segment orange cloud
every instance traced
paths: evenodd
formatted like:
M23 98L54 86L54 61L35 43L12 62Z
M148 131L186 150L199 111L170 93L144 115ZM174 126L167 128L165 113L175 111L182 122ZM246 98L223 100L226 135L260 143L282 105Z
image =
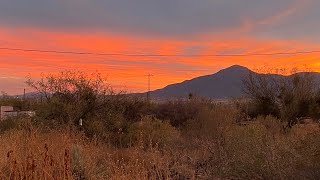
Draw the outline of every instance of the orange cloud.
M256 68L263 67L266 63L270 66L287 68L300 67L305 65L309 65L311 69L319 71L320 67L319 61L320 53L309 54L274 56L237 56L233 57L195 56L184 57L180 56L161 57L137 56L104 56L28 52L0 50L0 78L2 77L0 84L0 90L3 89L14 92L23 87L21 79L29 75L35 77L39 77L41 73L54 72L60 71L64 69L75 69L85 71L93 71L97 70L108 76L109 81L114 87L125 88L130 91L144 91L147 86L147 81L146 74L151 73L155 75L152 82L152 89L160 88L168 84L178 82L198 76L213 73L224 67L236 64L244 65L250 68ZM8 47L34 49L49 50L103 53L144 54L157 54L178 55L185 54L194 55L227 54L263 53L286 52L291 52L303 50L316 49L320 45L311 43L298 41L271 40L259 39L252 37L245 37L233 39L223 36L209 35L205 37L201 37L187 40L168 38L151 38L137 37L115 34L100 33L94 34L41 31L32 29L16 30L0 28L0 47ZM16 86L7 83L8 76L19 79Z

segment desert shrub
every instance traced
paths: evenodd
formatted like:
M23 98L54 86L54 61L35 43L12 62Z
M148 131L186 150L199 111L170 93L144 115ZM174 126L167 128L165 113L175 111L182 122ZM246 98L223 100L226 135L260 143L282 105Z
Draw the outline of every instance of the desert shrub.
M284 125L282 121L281 120L274 117L270 115L267 116L266 117L264 116L259 116L256 120L258 123L263 125L267 130L269 132L273 134L278 134L284 131L283 130Z
M176 152L169 153L168 151L162 151L157 148L142 149L135 147L131 147L127 149L122 149L115 152L110 164L108 164L111 170L112 174L110 177L112 179L194 179L194 174L193 167L186 164L182 159L184 159L184 154Z
M53 99L50 102L46 102L39 105L36 111L36 115L35 122L34 120L35 125L41 125L46 126L52 128L58 128L68 123L68 115L64 108L65 105L57 99Z
M30 128L11 129L1 134L0 143L0 178L7 179L21 177L27 179L48 179L52 178L61 179L152 179L319 179L320 157L319 147L320 143L319 139L320 133L318 124L301 124L293 127L289 133L278 133L279 120L271 116L258 118L245 126L239 126L234 120L238 113L237 109L227 106L218 105L203 110L194 121L189 121L183 129L174 128L170 123L150 117L143 117L140 122L133 122L126 125L127 130L123 130L121 134L107 130L109 134L106 139L114 138L114 142L101 139L86 138L82 132L76 131L69 132L69 128L56 130L42 131ZM106 126L102 121L98 120L95 128ZM120 122L113 127L124 127L124 123ZM121 139L123 146L116 145Z
M255 112L251 114L257 116L262 115L266 116L271 115L280 119L281 119L287 123L287 127L290 128L297 123L297 119L304 117L314 116L318 114L317 109L317 93L319 92L319 88L316 82L312 73L306 73L294 74L290 76L271 75L259 74L251 73L244 81L244 91L251 99L255 108Z
M95 116L97 111L104 107L110 100L114 94L107 84L105 79L98 73L88 74L82 72L72 71L65 71L55 75L48 75L40 79L35 81L31 79L27 80L27 84L38 92L44 99L43 106L40 107L39 116L44 120L59 119L59 122L71 125L77 123L80 118L84 119L90 117Z
M125 141L125 135L128 131L129 128L132 123L133 122L128 121L124 118L122 114L118 113L114 113L102 118L83 119L83 125L82 129L86 135L87 137L97 139L106 143L110 143L112 145L116 147L126 147L127 145Z
M260 117L261 118L267 117L268 116L279 117L280 115L279 109L277 109L277 106L271 105L269 101L269 103L264 101L255 100L245 99L241 99L234 101L234 103L236 107L240 112L242 116L239 120L239 122L244 121L251 121L256 119Z
M15 129L19 129L21 125L21 123L19 119L15 118L11 118L4 120L0 121L0 132L2 132L2 133L9 130Z
M199 138L205 138L216 139L221 137L224 132L230 125L234 124L239 116L239 111L235 108L231 106L227 105L222 105L218 104L220 105L207 106L203 107L202 108L199 112L192 120L188 121L183 131L187 136L191 136Z
M127 132L130 123L138 121L145 114L149 106L146 102L125 94L120 93L114 93L112 89L108 85L105 79L98 73L89 74L75 71L66 71L53 75L48 75L37 81L31 79L26 82L40 94L43 100L39 105L36 112L37 116L34 123L45 127L56 128L60 128L66 126L82 128L89 137L95 137L116 143L122 140L122 133ZM83 119L83 127L79 127L79 120Z
M194 164L196 171L197 176L201 177L205 177L209 179L215 179L221 176L223 171L225 171L225 159L229 159L225 155L224 147L226 139L226 135L230 128L237 126L236 122L240 115L239 111L233 106L220 104L213 105L207 106L201 110L199 114L192 120L188 121L186 125L182 130L185 141L181 146L190 149L194 149L197 155L193 157L191 156L194 160Z
M6 145L2 146L0 153L1 158L0 165L0 172L1 178L6 179L49 179L51 178L56 179L71 178L69 152L67 148L63 147L66 143L59 133L55 133L48 136L52 141L56 138L60 140L55 142L53 147L50 141L43 143L41 138L34 138L41 134L33 132L22 130L13 130L3 135L1 139L1 145L5 141L7 141ZM46 136L43 133L41 136L42 137ZM53 149L57 147L59 149Z
M170 120L171 125L175 126L173 127L181 128L185 125L187 121L194 119L200 112L203 107L208 106L210 105L207 101L196 99L192 99L194 100L186 101L179 100L173 101L171 101L156 105L152 110L152 114L158 119L166 120Z
M135 122L139 121L143 116L148 114L150 110L150 104L149 104L145 101L132 97L122 100L120 105L122 109L121 109L122 111L121 112L126 120L130 121Z
M3 133L7 131L16 130L26 130L30 129L32 125L32 120L34 119L30 119L30 117L23 116L20 116L16 117L11 117L4 120L0 121L0 133Z
M91 138L97 138L101 140L106 140L110 137L111 133L108 131L103 122L103 121L96 120L92 120L88 123L84 123L84 127L83 129L86 135Z
M171 126L169 122L151 118L149 117L143 117L140 122L137 122L131 125L129 128L127 136L128 140L132 146L137 146L141 145L144 147L162 147L170 145L174 142L179 138L179 133L175 128Z
M320 140L319 127L316 131L313 127L313 131L308 131L305 135L298 137L300 136L294 136L294 140L295 144L294 149L295 152L298 156L296 161L293 167L297 170L294 173L295 177L302 179L304 178L311 179L319 179L320 177L319 169L320 167L320 152L319 148L320 144ZM298 129L294 129L297 131L303 131L305 127L301 127Z
M319 120L320 123L320 87L318 91L319 92L317 92L312 100L312 102L309 107L309 111L310 117L315 118L313 119Z
M201 149L202 156L199 156L195 164L197 171L201 172L202 176L206 176L210 179L214 179L218 177L224 179L292 179L299 177L298 179L308 177L308 174L302 174L296 173L301 171L298 164L306 162L312 163L307 159L315 157L311 153L313 148L308 147L311 143L305 147L303 146L304 142L300 144L300 140L305 138L293 136L286 133L282 133L282 123L278 119L271 116L264 117L260 115L257 120L247 124L246 126L240 126L234 123L222 123L214 126L207 124L207 128L212 130L213 132L203 130L203 135L199 131L198 136L187 136L187 143L193 144L188 148ZM302 149L307 148L310 154L300 152L295 149L299 143ZM200 127L193 124L195 128ZM307 169L305 165L302 167ZM302 126L303 130L306 127ZM307 139L312 139L308 137ZM316 147L317 145L312 146Z
M276 99L278 95L278 81L279 81L283 80L281 76L273 75L258 74L254 73L250 73L244 80L243 78L244 91L252 100L252 101L256 106L256 110L258 114L263 115L272 115L278 117L280 112L278 111L277 107L277 103Z
M294 147L292 142L287 139L280 136L276 136L263 124L256 123L242 127L236 127L227 133L224 147L225 159L225 163L227 165L221 176L228 178L232 177L238 179L289 179L293 178L292 174L295 170L294 164L298 156L293 150Z
M71 148L70 155L70 160L72 176L76 179L86 179L85 169L84 165L84 161L82 153L79 146L75 145L74 144Z
M250 104L251 108L250 107L251 112L249 112L251 116L252 117L256 117L261 115L266 116L271 115L276 117L280 117L280 111L277 106L275 101L272 99L267 97L263 97L265 98L262 98L253 102Z
M239 129L234 129L226 135L226 140L225 149L227 157L233 157L227 161L229 166L225 173L228 176L233 176L239 178L260 179L264 177L258 177L263 173L263 166L266 164L265 159L266 161L265 155L263 151L265 148L263 145L263 141L265 141L265 133L261 127L255 126L257 127L250 126L246 127L243 127ZM243 172L247 171L250 173L246 174ZM259 176L255 178L254 175Z

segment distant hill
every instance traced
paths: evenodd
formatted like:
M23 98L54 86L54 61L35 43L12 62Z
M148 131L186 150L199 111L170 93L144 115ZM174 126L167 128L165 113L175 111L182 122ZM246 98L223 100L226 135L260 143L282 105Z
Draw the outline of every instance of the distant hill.
M260 76L277 77L281 77L290 78L294 75L289 76L285 76L276 74L260 74L253 71L245 67L237 65L236 65L223 69L214 74L199 77L179 83L169 85L161 89L151 91L151 97L158 99L185 98L189 97L187 96L191 93L197 96L205 97L215 99L219 99L221 100L240 97L244 95L243 90L243 79L247 77L251 73ZM29 93L25 93L27 98L32 98L41 97L41 94L33 92ZM320 73L312 72L302 72L305 73L312 73L316 80L320 87ZM146 97L146 93L136 93L132 95L140 97ZM23 95L19 95L15 97L21 97L22 99ZM301 72L297 74L302 74Z
M27 98L36 98L41 96L39 93L35 92L29 92L25 94L26 99ZM23 94L22 94L18 95L17 95L14 97L23 98L25 96Z
M274 76L285 77L281 75L271 74L260 74L256 73L245 67L237 65L235 65L228 68L222 70L214 74L199 77L179 83L169 85L161 89L156 90L151 92L151 96L154 98L183 98L188 97L188 93L192 93L199 96L206 97L214 99L226 99L234 97L239 97L243 96L243 85L242 80L246 77L251 73L258 75L269 76ZM320 73L314 73L317 80L320 84ZM292 77L290 76L286 76L287 78Z

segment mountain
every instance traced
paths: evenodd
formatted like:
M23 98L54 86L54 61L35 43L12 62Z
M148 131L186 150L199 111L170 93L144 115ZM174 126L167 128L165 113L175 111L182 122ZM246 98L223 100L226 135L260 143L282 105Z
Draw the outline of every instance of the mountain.
M285 76L274 74L259 74L252 71L245 67L237 65L235 65L228 68L221 70L214 74L199 77L176 84L172 84L160 89L150 92L152 98L183 98L188 97L189 92L199 96L215 99L226 99L234 97L239 97L243 96L243 79L251 73L258 75L267 76L276 76L283 77ZM320 73L314 73L316 79L320 84ZM292 76L286 76L291 78Z

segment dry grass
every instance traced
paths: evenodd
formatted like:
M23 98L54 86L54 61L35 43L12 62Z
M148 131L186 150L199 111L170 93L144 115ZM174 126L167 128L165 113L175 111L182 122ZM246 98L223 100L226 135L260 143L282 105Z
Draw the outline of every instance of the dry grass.
M43 132L35 128L25 128L21 130L14 129L1 134L0 141L0 179L319 179L320 157L320 129L318 124L297 125L291 132L285 134L280 131L281 122L271 117L260 118L254 123L247 126L240 126L234 123L237 116L237 111L232 111L222 107L204 110L201 115L187 125L185 130L178 130L172 127L166 122L157 121L153 122L148 118L132 126L133 130L127 133L135 139L129 147L117 148L111 144L100 140L90 139L80 132L72 132L68 129L56 130Z

